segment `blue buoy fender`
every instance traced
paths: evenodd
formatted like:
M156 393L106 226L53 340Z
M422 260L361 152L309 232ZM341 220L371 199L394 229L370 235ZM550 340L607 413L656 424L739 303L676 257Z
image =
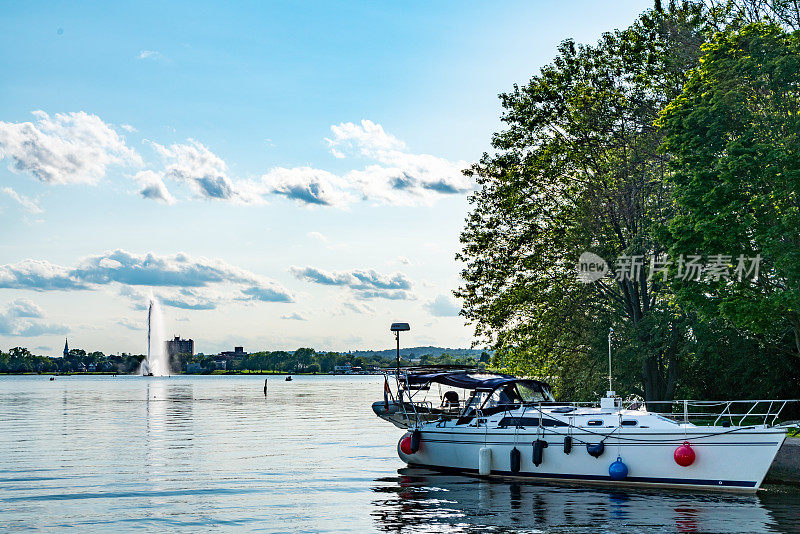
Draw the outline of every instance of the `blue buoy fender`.
M565 454L570 454L572 447L572 437L568 435L564 437L564 439L563 450Z
M543 461L543 449L549 445L545 440L538 439L533 442L533 456L532 458L534 465L538 467Z
M604 451L604 446L603 442L596 444L587 444L586 446L588 454L596 458L602 455Z
M515 446L510 452L510 468L511 472L515 474L519 473L521 465L521 453Z
M410 448L412 453L415 453L420 449L421 433L417 428L411 433L411 439Z
M612 480L620 481L626 479L628 475L628 468L619 456L609 467L609 475Z

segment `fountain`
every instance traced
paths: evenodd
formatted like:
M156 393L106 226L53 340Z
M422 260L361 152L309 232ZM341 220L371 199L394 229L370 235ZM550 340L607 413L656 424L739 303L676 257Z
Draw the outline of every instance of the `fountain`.
M147 357L142 363L141 370L141 374L147 376L167 376L171 374L168 355L165 349L165 342L163 322L163 316L159 302L155 296L151 295L149 300L147 326Z

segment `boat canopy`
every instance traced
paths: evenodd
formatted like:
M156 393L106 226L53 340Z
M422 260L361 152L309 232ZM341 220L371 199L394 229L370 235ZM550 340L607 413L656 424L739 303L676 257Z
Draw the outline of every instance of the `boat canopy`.
M550 392L549 384L529 379L523 379L506 374L464 370L424 370L419 372L407 372L406 377L407 383L411 388L427 385L431 383L436 383L459 388L482 391L492 391L503 385L521 382L539 386L540 390Z

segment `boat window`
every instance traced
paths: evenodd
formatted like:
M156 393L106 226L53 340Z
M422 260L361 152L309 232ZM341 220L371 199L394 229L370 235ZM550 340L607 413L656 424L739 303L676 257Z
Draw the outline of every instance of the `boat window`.
M637 425L637 421L633 420L623 420L621 423L622 426L635 426Z
M502 418L498 424L498 427L513 427L517 426L524 427L534 427L539 426L539 417L512 417L508 416ZM565 427L569 424L560 420L544 417L541 422L543 427Z
M442 397L442 401L441 405L443 408L456 409L460 407L460 401L458 393L455 391L451 390L445 392Z
M603 425L603 421L601 420L591 420L589 421L588 422L588 426L601 426Z
M512 409L521 406L522 400L513 384L507 384L494 390L490 396L484 404L483 409L501 408Z
M516 383L516 389L521 400L526 403L547 402L551 402L555 400L548 388L545 387L537 382L525 380Z
M473 391L456 423L458 425L469 423L474 418L476 411L483 403L486 396L486 392Z

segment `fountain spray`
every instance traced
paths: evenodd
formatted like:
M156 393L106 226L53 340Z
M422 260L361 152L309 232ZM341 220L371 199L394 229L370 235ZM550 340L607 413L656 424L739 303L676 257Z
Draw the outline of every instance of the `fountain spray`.
M155 296L151 295L149 299L147 323L147 356L142 365L142 375L167 376L171 374L168 355L165 349L165 342L163 320L163 316L159 301Z

